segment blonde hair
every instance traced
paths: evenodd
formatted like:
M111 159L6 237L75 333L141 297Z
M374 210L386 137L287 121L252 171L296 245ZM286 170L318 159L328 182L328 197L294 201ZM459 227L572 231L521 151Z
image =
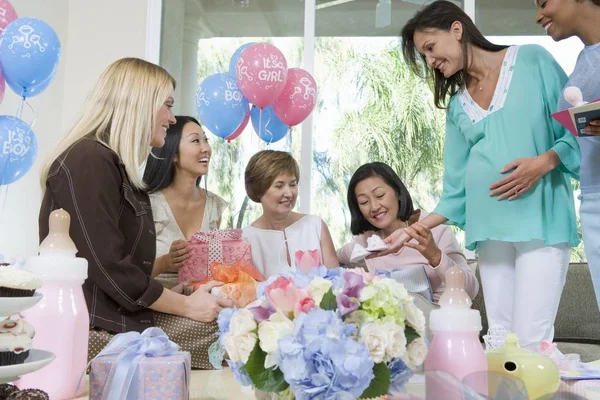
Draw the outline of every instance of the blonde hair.
M139 189L145 188L145 184L139 174L140 167L150 154L156 114L175 88L176 83L173 77L162 67L137 58L123 58L113 63L103 72L95 86L87 98L72 128L51 153L41 171L41 187L45 191L46 181L51 167L55 160L79 141L85 138L94 139L112 149L120 158L124 165L129 178L133 186Z
M280 174L286 173L295 177L298 181L300 178L300 170L297 162L290 153L282 151L268 150L263 150L253 155L249 161L245 171L245 187L248 197L254 202L259 203L261 198L267 191Z

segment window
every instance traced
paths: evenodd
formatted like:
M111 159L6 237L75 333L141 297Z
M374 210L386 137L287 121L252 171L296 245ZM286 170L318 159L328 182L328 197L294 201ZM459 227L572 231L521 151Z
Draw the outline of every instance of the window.
M266 40L284 52L289 67L304 67L304 55L314 62L314 75L319 91L319 100L312 116L312 125L295 126L286 137L268 148L290 151L300 162L303 144L312 137L312 159L306 158L301 166L302 174L310 174L310 189L298 199L305 211L310 204L310 212L321 216L328 224L337 247L350 240L346 192L347 184L353 172L364 163L378 160L390 164L399 174L411 193L416 206L426 211L433 210L441 193L444 132L444 112L433 107L433 96L427 84L412 74L402 60L398 35L404 24L428 1L422 0L179 0L163 3L161 62L178 80L177 112L195 116L195 92L199 83L208 75L227 71L231 55L241 44ZM580 45L571 41L556 44L544 35L544 31L534 24L535 8L531 1L464 0L454 2L475 16L476 23L493 42L510 44L539 43L551 51L568 73L573 67ZM230 205L224 216L222 226L244 227L260 215L260 206L246 199L243 178L244 168L251 154L268 146L257 137L250 123L241 136L229 144L212 136L213 156L207 181L208 189L222 196ZM311 22L315 14L315 32L305 31L305 18ZM580 248L574 250L573 261L582 259L583 253ZM314 48L305 49L314 40Z

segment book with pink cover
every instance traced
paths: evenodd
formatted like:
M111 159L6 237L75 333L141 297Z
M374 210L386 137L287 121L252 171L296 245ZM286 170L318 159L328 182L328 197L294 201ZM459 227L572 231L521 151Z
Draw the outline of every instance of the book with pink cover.
M571 86L565 89L564 94L565 99L574 107L550 115L564 127L576 136L582 137L591 136L582 131L592 121L600 118L600 99L597 99L591 102L584 102L581 91L579 88Z

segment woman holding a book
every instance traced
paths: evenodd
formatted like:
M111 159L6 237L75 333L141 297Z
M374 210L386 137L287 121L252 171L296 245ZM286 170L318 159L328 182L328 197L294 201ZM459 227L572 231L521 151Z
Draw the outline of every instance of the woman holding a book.
M542 340L552 340L553 326L568 267L571 247L578 243L578 238L570 176L578 176L580 154L575 138L551 118L562 87L568 78L549 53L540 46L499 46L488 41L461 8L448 1L435 1L417 13L402 29L402 43L405 59L415 70L433 75L435 105L447 109L443 191L438 207L419 223L430 229L444 223L455 224L466 231L466 248L478 250L479 265L489 324L502 326L518 335L523 346L535 349ZM400 251L411 238L401 227L386 239L389 247L382 255Z
M585 47L580 54L575 67L565 87L576 87L580 89L582 96L582 100L590 102L600 98L600 0L536 0L537 10L536 23L540 24L556 42L576 35L584 43ZM586 256L594 285L597 300L600 308L600 172L600 120L594 120L584 131L591 136L581 136L577 138L581 151L581 166L580 170L581 194L580 216ZM571 107L565 96L561 95L558 100L558 110L564 110Z

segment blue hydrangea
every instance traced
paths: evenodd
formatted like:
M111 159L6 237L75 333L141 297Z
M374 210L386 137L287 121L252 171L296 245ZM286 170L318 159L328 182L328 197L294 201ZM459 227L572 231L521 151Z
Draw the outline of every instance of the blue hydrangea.
M410 378L413 374L413 372L401 359L397 358L391 361L388 365L391 377L391 383L388 392L389 394L403 392L406 385Z
M308 313L300 315L295 322L296 330L293 336L288 336L280 339L278 355L280 368L295 394L297 400L328 399L354 399L359 397L369 385L373 377L373 362L365 345L357 342L350 335L356 330L353 326L344 324L337 312L314 309Z
M253 386L253 383L247 372L241 369L245 365L242 363L235 363L230 360L226 360L236 380L240 385L245 386Z
M219 330L219 338L222 344L222 339L225 334L229 331L229 326L231 318L239 311L237 308L223 308L220 312L218 316L217 322Z

